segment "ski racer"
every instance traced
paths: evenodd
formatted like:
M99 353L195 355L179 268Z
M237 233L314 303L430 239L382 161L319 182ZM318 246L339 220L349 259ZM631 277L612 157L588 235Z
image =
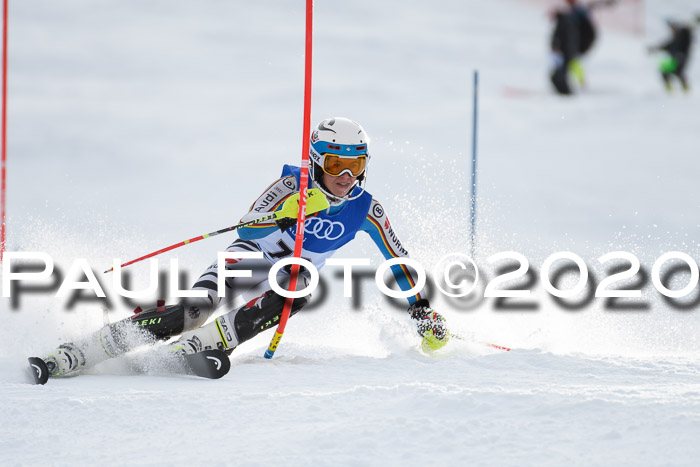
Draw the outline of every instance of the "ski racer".
M689 91L689 85L685 73L686 66L691 53L692 39L692 29L690 25L687 25L673 19L668 19L667 22L672 34L671 38L665 42L656 46L647 47L649 52L662 51L666 52L667 56L660 62L659 67L665 87L668 92L672 92L672 85L671 80L672 76L676 76L685 92ZM695 21L700 22L700 15Z
M157 308L143 311L138 307L133 316L108 325L84 340L62 344L44 359L51 376L68 376L108 358L121 355L137 347L179 335L179 339L162 347L169 354L190 354L209 349L220 349L229 353L240 344L278 323L285 299L272 290L268 281L268 273L273 263L292 256L296 230L300 168L285 164L280 178L273 182L253 204L241 223L277 212L275 220L238 229L239 237L227 248L227 252L262 253L262 258L227 259L226 268L251 270L251 277L225 277L226 298L218 297L218 270L216 262L203 272L191 290L204 296L186 299L175 305L166 306L160 301ZM338 117L323 120L311 133L309 190L302 257L310 261L318 269L342 246L351 241L360 230L368 233L386 259L408 256L393 230L383 206L365 190L370 153L368 136L359 124L346 118ZM449 334L442 316L431 309L428 300L417 294L408 298L410 316L416 323L424 350L439 349L449 341ZM415 284L413 276L404 265L394 265L392 271L401 290L410 290ZM205 325L207 320L218 307L231 306L235 295L242 295L247 304L222 315ZM297 313L311 298L307 296L294 299L291 314ZM281 285L289 280L289 269L281 268L276 277ZM300 274L301 289L308 283L307 274Z

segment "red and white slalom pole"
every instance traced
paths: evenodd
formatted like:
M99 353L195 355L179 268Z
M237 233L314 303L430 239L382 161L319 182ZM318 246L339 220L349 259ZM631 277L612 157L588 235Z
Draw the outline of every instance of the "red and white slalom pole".
M303 243L305 218L306 214L306 205L309 171L309 149L310 127L311 97L312 53L313 7L313 0L306 0L305 73L303 130L302 157L299 187L299 213L297 219L297 226L293 256L300 259ZM292 308L294 298L286 298L279 324L269 346L264 355L266 359L271 359L281 340ZM296 291L300 266L296 263L292 265L289 291Z
M4 0L3 9L3 46L2 69L2 131L2 150L1 148L2 157L0 173L1 183L1 198L0 202L1 206L0 221L0 262L2 262L6 246L6 163L7 133L6 129L7 125L6 121L7 113L7 73L8 13L8 4L9 0Z

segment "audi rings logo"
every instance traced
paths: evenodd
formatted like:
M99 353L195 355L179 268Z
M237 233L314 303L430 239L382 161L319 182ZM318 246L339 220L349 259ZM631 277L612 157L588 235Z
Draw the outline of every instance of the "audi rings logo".
M341 222L333 221L326 219L315 217L308 220L307 221L304 228L305 233L312 235L320 239L324 239L332 241L341 237L344 233L344 226Z

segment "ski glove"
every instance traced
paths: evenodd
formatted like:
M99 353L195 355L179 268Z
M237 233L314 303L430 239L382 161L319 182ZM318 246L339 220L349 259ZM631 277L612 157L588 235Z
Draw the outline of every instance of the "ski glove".
M421 299L409 307L408 311L412 319L417 320L417 329L418 333L423 339L421 345L424 351L428 352L442 348L449 340L449 331L446 326L446 321L442 316L431 308L427 299Z
M275 221L280 230L284 231L296 225L299 208L299 193L297 192L289 197L283 204L281 209L275 212ZM329 202L321 190L317 188L307 190L306 213L307 216L329 208Z

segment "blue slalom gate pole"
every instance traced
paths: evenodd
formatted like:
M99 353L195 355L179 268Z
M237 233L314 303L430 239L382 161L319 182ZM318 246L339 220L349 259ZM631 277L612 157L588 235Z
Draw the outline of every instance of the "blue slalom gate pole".
M477 133L478 111L478 70L474 70L473 81L473 117L472 140L472 155L471 178L470 217L470 238L471 256L474 260L476 253L476 228L477 206Z

